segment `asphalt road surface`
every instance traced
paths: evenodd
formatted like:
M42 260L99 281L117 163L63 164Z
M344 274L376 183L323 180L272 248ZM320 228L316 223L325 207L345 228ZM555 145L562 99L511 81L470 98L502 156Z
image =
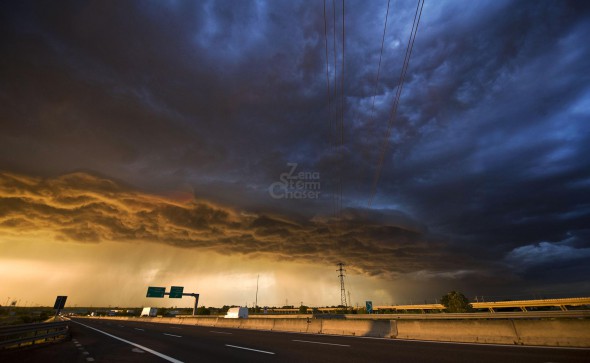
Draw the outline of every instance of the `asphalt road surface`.
M320 335L206 327L107 320L73 319L71 324L72 340L24 350L0 353L0 363L17 362L21 363L36 362L58 363L81 362L280 362L404 362L419 363L423 362L452 363L520 362L543 363L590 362L590 349L573 349L445 343Z

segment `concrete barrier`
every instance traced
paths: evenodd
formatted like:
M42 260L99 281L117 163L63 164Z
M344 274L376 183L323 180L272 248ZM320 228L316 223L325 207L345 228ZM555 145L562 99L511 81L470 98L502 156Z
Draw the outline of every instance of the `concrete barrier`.
M281 331L296 332L307 332L308 328L308 324L309 324L307 319L273 319L274 323L273 330Z
M374 320L298 319L267 319L263 318L237 319L227 319L215 317L175 318L150 317L137 318L129 317L97 317L91 319L141 321L139 322L178 324L233 328L282 331L321 334L347 335L436 341L532 345L574 347L590 347L590 319L526 320L516 319L478 320Z
M390 337L393 338L397 338L398 335L397 320L390 320Z
M265 319L251 318L247 318L249 319L244 319L242 323L242 328L246 329L263 330L273 330L275 322L275 320L273 319Z
M529 321L519 320L513 322L521 344L528 345L560 346L567 347L590 347L590 320L584 319L574 319L570 320L533 320Z
M159 323L172 324L179 324L181 320L182 319L172 318L160 318L161 320L160 319Z
M322 321L322 334L349 335L357 336L384 337L390 338L391 334L391 327L389 321L379 320L335 320L330 319Z
M201 326L215 326L217 322L218 318L216 317L207 317L205 318L187 318L186 320L186 324Z
M323 320L321 319L310 319L308 324L307 325L307 329L306 333L316 334L320 334L322 332L323 324Z
M216 323L215 325L216 327L231 328L241 328L242 323L246 319L230 319L218 318Z
M190 325L193 321L193 319L181 318L177 318L178 322L179 320L178 324L186 325Z
M437 320L418 320L414 321L404 320L398 320L396 326L397 334L391 334L399 338L406 339L461 342L484 343L509 344L518 344L519 340L511 320L495 320L491 321L484 320L480 321L474 320L460 320L456 321L452 320L443 321Z

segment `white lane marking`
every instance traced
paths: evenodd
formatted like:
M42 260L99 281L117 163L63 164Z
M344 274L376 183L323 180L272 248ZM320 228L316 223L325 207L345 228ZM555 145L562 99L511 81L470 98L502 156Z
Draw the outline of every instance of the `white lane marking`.
M393 342L400 341L412 343L429 343L438 344L461 345L483 346L490 347L505 347L527 349L541 349L564 350L575 350L590 351L590 348L582 347L552 346L525 345L515 344L484 343L456 342L444 341L422 340L415 339L393 338L372 337L362 336L353 336L329 334L324 334L304 333L298 332L276 331L278 333L290 334L297 335L326 336L350 339L362 339L381 340Z
M260 350L244 347L237 346L226 344L225 345L225 346L233 348L241 349L246 350L258 352L268 354L274 355L276 353L272 352L271 352Z
M117 325L120 327L125 327L122 325Z
M179 337L179 338L183 336L181 336L167 333L163 333L163 335L165 335L175 337Z
M94 361L94 358L91 357L87 357L86 360L90 362Z
M89 352L85 351L83 351L82 354L87 355L89 355Z
M184 363L184 362L168 356L146 347L141 345L124 339L108 333L90 326L75 321L71 321L75 323L96 331L118 340L126 343L155 355L166 360L170 362L177 363ZM86 359L89 360L89 358ZM94 361L94 359L91 360Z
M146 352L138 348L134 348L133 347L132 352L141 353L142 353L142 354Z
M223 334L232 335L233 333L226 332L214 331L210 331L210 332L219 334Z
M326 345L339 346L346 347L350 347L350 345L338 344L332 343L318 342L314 341L298 340L291 340L295 342L309 343Z
M138 328L133 328L136 329L134 330L145 331L144 329Z

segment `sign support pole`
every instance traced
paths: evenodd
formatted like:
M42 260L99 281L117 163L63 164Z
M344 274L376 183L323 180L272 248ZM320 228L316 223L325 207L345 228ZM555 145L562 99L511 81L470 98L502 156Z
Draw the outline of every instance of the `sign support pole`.
M67 300L67 296L57 296L54 306L54 308L56 311L54 318L54 321L58 319L57 318L61 310L64 309L66 300Z
M194 316L196 315L197 307L198 309L199 294L195 293L183 293L183 296L193 296L195 299L195 301L192 314Z
M199 293L186 293L182 292L184 287L173 286L169 292L165 292L165 287L148 287L148 291L146 297L155 297L162 298L167 295L171 298L180 298L183 296L191 296L195 298L195 301L193 309L192 315L195 316L197 311L199 298Z

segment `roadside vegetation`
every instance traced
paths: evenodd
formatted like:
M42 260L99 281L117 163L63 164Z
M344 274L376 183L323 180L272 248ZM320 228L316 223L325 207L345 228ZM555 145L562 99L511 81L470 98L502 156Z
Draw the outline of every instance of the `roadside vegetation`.
M5 307L0 307L0 326L24 324L44 322L53 316L53 310L46 308L32 308L16 307L9 306Z

